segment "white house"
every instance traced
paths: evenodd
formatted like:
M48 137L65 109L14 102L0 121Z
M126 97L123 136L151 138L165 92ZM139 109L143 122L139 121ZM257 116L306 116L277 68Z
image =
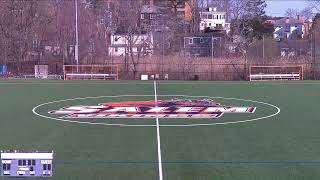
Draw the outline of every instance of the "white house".
M132 47L132 51L136 54L138 54L138 52L142 53L142 55L149 55L153 53L153 38L152 34L142 34L140 35L131 35L130 37L133 44ZM113 34L115 35L111 35L111 42L109 48L109 55L114 56L125 56L129 51L129 39L128 41L129 36L125 34Z
M230 29L230 23L227 23L226 20L226 12L222 11L218 11L217 8L213 7L215 8L209 8L204 11L201 11L200 14L201 21L200 22L200 30L202 31L206 29L206 28L210 28L212 30L223 30L229 33Z
M305 36L306 32L303 19L297 18L298 19L292 18L281 18L283 19L276 20L273 22L274 28L275 29L273 35L274 39L276 39L279 41L283 39L287 39L294 38L294 39L298 38L302 38Z

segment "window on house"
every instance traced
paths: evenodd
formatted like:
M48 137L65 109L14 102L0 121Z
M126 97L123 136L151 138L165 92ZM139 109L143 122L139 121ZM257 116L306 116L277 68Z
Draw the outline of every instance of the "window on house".
M32 164L34 167L36 163L35 159L34 161L33 159L31 164Z
M22 160L18 160L18 166L22 166Z
M141 14L141 19L145 19L144 14Z
M43 170L47 170L47 164L43 164Z
M216 28L222 28L222 24L216 24Z
M195 44L199 44L200 42L200 38L193 38L193 43Z
M208 19L213 19L213 15L211 14L209 14L208 17Z
M211 26L211 23L209 23L209 26Z
M105 25L105 20L104 19L100 19L99 22L99 24L103 25L104 23Z
M51 170L51 164L48 164L47 167L48 170Z
M200 38L200 43L204 43L204 38Z
M290 25L286 25L286 32L290 32Z
M223 15L223 19L225 19L225 17L227 16Z
M219 15L216 15L216 19L219 19Z
M11 168L11 164L4 164L2 165L3 167L2 166L3 171L9 171Z
M23 160L23 166L27 165L26 164L26 160Z
M118 47L115 47L115 52L118 52Z
M31 165L31 160L28 160L28 165Z
M117 36L116 38L115 36L114 41L117 42L118 40Z
M34 39L32 42L32 46L33 48L37 48L39 43L37 39Z
M189 44L193 44L193 38L189 38Z
M203 19L207 19L207 15L206 14L202 14L201 17Z

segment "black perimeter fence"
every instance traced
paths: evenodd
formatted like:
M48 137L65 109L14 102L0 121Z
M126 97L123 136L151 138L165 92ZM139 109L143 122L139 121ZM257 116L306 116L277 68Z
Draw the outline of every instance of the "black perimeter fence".
M167 76L169 80L222 80L226 81L231 80L248 80L249 70L249 66L262 66L266 65L279 66L291 66L295 65L299 66L303 66L304 79L316 80L320 80L320 63L317 63L309 58L299 58L294 60L290 59L280 59L276 60L272 63L260 63L247 61L239 59L225 60L221 59L217 60L204 58L205 59L197 58L174 58L166 57L164 61L150 57L148 59L135 64L129 63L131 62L126 63L120 60L112 63L100 63L100 65L118 65L119 69L119 80L135 80L140 79L140 75L145 74L163 79ZM35 61L27 61L29 62L7 63L10 74L16 76L30 75L34 74L34 65L48 65L49 74L56 75L63 75L63 62L49 62L43 61L39 63Z

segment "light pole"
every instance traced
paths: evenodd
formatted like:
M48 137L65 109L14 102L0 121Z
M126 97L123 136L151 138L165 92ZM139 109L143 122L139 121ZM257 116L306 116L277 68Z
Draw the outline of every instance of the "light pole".
M262 44L263 42L262 46L263 46L262 52L263 51L262 55L263 57L263 65L265 63L264 59L265 61L265 38L263 34L263 39Z
M79 42L78 37L79 39L78 34L78 0L75 0L75 17L76 15L75 20L76 18L75 22L76 32L75 31L76 35L76 39L75 50L75 59L77 66L77 73L79 69L78 67L79 63Z

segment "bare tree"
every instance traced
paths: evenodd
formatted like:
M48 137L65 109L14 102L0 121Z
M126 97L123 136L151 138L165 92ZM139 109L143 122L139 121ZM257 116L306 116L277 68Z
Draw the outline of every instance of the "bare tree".
M298 17L296 16L300 14L300 13L298 9L294 9L290 8L286 10L285 15L287 17L295 18Z
M266 4L264 0L241 0L237 1L233 1L232 8L234 9L233 18L231 25L231 33L233 40L233 42L241 53L245 60L245 66L247 66L247 57L249 48L258 40L262 38L265 34L271 34L273 30L273 26L271 30L267 25L266 27L264 16L265 12L264 11Z
M142 8L142 2L131 3L130 1L122 1L117 7L115 12L116 16L114 17L115 21L114 23L118 28L116 32L124 36L125 40L126 51L125 56L125 67L127 72L131 67L134 78L136 78L138 70L138 66L141 64L141 60L143 56L147 55L148 47L152 41L147 38L143 37L147 34L141 30L143 30L141 26L139 21Z
M302 10L300 12L298 9L294 9L290 8L286 10L285 15L286 17L297 18L297 16L305 17L305 18L309 19L313 17L312 7L311 9L311 7L307 7Z
M75 25L74 26L75 15L74 11L75 7L74 1L56 0L4 0L0 2L0 52L1 60L6 62L12 62L19 71L21 62L31 60L40 62L41 58L47 61L53 61L70 64L74 63ZM79 7L80 15L79 19L80 41L80 55L82 61L87 60L87 63L96 63L107 56L106 30L104 21L105 9L107 0L88 0L88 2L79 0ZM94 6L88 6L91 2Z
M311 7L308 7L304 8L304 9L300 11L300 16L302 16L306 18L307 19L312 19L314 15L313 16L313 11Z
M189 10L189 14L187 14L187 17L190 22L190 32L193 33L197 33L199 30L200 18L199 13L200 9L199 4L197 0L190 0L186 2L187 7Z
M316 10L314 11L320 12L320 0L308 0L309 6L310 8Z
M234 27L238 27L240 26L239 21L245 14L246 0L231 0L230 9L230 17L231 21L234 26ZM240 28L236 28L237 29L236 31L240 30ZM236 33L239 34L240 34L240 32Z
M1 1L0 4L1 9L0 18L0 31L1 35L4 39L3 40L5 48L5 53L4 53L6 61L14 61L18 72L20 71L20 63L27 60L31 56L36 56L30 52L34 51L40 51L38 48L44 36L44 32L46 31L46 25L51 22L46 15L47 12L43 11L40 7L44 7L42 2L34 0L28 0L30 1L22 0L10 0L5 1Z

